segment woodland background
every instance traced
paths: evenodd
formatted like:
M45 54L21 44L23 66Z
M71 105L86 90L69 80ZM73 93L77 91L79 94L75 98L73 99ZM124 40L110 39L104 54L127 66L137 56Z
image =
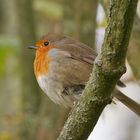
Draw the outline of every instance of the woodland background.
M97 3L97 1L89 0L84 1L80 0L28 0L0 0L0 140L54 140L58 135L68 114L69 110L54 104L41 90L38 86L33 73L33 66L34 52L26 48L26 46L31 45L41 37L49 32L55 32L71 36L87 44L92 47L94 47L94 41L97 46L101 46L100 36L94 40L94 28L97 32L101 32L106 26L106 15L108 7L108 0L100 0L100 7ZM140 59L140 9L138 6L137 15L135 20L128 53L128 59L138 82L140 79L140 67L139 63ZM105 8L105 14L101 9L101 4L104 10ZM96 18L97 12L98 8L98 15ZM97 19L97 23L95 23L95 19Z

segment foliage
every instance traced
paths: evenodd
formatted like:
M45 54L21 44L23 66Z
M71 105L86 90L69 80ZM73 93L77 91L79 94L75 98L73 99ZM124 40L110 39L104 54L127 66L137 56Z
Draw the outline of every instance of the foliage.
M36 0L34 4L34 9L39 12L41 13L39 14L42 14L49 19L52 19L57 20L62 18L63 16L62 5L61 5L58 3L51 1L40 1Z
M18 55L19 49L19 41L17 39L13 39L2 37L0 37L0 76L2 76L6 73L4 73L5 71L5 67L6 69L5 63L7 59L8 56L11 55Z

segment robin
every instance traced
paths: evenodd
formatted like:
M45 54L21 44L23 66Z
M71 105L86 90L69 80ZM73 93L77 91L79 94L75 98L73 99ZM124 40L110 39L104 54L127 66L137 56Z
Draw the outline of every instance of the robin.
M79 98L92 71L93 64L95 59L97 55L94 51L94 50L89 47L85 44L66 36L55 34L49 33L49 34L41 38L35 45L36 46L29 46L29 48L37 50L36 51L36 56L34 62L34 72L39 85L43 91L47 94L49 98L57 104L60 104L67 107L67 106L71 107L72 106L74 101L79 99ZM124 85L120 80L118 83L119 86L124 86Z

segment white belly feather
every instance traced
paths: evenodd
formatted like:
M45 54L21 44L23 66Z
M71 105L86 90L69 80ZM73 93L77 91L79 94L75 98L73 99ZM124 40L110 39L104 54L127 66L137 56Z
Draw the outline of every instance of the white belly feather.
M63 89L62 85L58 82L54 81L55 80L50 77L50 76L40 75L42 76L38 76L37 80L39 85L41 88L47 95L51 100L57 104L61 104L66 107L69 107L67 106L71 107L73 105L73 101L71 97L68 95L62 94L63 90Z

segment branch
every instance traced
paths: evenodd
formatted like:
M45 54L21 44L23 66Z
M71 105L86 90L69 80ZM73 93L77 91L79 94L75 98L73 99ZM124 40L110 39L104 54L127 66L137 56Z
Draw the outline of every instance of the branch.
M121 92L121 91L116 90L113 92L114 96L115 97L125 105L132 111L140 117L140 104L135 101Z
M112 90L114 89L117 82L125 71L125 58L131 31L134 17L138 0L110 0L110 8L109 10L110 12L108 16L108 22L106 30L105 37L102 49L95 62L92 74L78 103L76 103L74 108L73 109L60 134L60 135L57 140L86 140L93 128L96 124L98 119L104 108L111 100L110 98Z

